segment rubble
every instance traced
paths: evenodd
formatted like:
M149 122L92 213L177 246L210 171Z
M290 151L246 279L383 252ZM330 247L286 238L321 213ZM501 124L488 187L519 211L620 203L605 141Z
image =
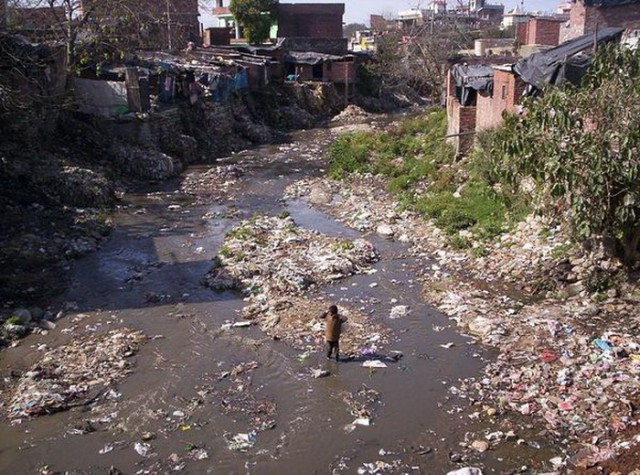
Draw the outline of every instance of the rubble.
M8 405L8 416L13 419L48 414L66 409L70 407L95 401L112 385L123 378L132 371L128 358L135 354L146 339L144 333L125 328L102 334L96 334L81 338L47 352L42 359L22 375L12 391L12 397Z

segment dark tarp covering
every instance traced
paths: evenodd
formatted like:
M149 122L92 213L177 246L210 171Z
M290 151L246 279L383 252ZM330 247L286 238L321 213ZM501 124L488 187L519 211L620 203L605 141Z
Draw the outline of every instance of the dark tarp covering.
M640 3L640 0L584 0L584 4L587 6L596 7L612 7L621 6Z
M476 96L475 91L486 91L491 95L493 91L493 80L494 72L491 66L483 65L471 65L457 64L452 67L451 72L456 84L456 95L461 105L466 106L472 105Z
M540 90L548 84L559 85L567 81L577 85L586 72L590 62L589 58L574 56L593 47L595 33L591 33L566 42L546 51L534 54L517 62L514 66L514 71L527 83ZM624 29L612 27L598 30L596 42L601 43L610 41L619 37Z

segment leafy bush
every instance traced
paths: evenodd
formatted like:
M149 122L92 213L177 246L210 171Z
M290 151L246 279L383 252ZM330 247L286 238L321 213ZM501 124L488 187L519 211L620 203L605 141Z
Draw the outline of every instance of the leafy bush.
M614 44L599 49L589 73L581 87L550 88L539 98L530 99L526 104L527 112L523 117L508 117L502 128L485 135L484 174L488 181L499 181L516 187L525 178L533 179L549 205L546 211L566 218L577 238L586 239L598 234L616 240L618 252L628 264L640 262L640 162L637 157L640 143L640 49L622 48Z

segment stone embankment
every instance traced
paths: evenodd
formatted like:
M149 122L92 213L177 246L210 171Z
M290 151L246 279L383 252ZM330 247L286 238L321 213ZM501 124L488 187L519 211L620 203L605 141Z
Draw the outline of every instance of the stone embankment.
M412 253L422 264L425 297L454 320L460 329L481 343L495 348L499 353L497 360L486 367L481 377L463 381L451 386L450 392L468 402L467 415L487 428L462 444L465 454L455 456L460 461L482 461L481 453L525 436L510 434L512 428L522 426L522 417L537 430L542 442L530 441L538 447L542 444L553 454L546 468L558 470L587 468L611 457L636 442L632 435L637 424L636 406L640 395L637 382L640 375L640 319L637 312L640 296L639 286L623 281L622 263L605 256L600 245L587 250L573 246L561 228L540 218L531 216L510 231L489 242L473 242L470 251L451 250L443 231L413 213L404 210L386 193L384 179L365 175L342 182L320 179L303 180L288 188L288 196L305 199L355 229L410 243Z

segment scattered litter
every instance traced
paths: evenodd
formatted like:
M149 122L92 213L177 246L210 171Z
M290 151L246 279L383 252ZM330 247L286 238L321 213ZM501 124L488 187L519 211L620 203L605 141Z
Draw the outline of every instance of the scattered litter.
M405 317L409 314L409 307L405 305L403 305L393 306L390 312L389 318L394 319Z
M14 390L8 408L9 418L28 417L53 413L84 403L89 396L92 401L102 398L113 398L120 394L108 387L115 382L121 380L131 372L131 364L128 360L146 340L144 333L125 328L102 334L96 334L76 339L66 345L53 349L44 355L42 359L28 371L24 372Z
M225 436L229 450L244 452L251 448L255 445L256 441L256 432L251 432L249 433L240 433L230 437Z
M150 444L137 442L134 445L134 450L140 455L144 457L148 457L150 456L152 452L151 453L152 448L151 448Z
M367 360L362 363L363 368L364 367L371 368L386 368L387 366L385 363L379 360Z
M313 377L317 379L318 378L326 377L330 375L330 372L326 370L317 368L319 369L311 369L311 373Z
M100 449L98 453L102 455L110 452L114 450L114 449L113 445L106 445L106 446L101 449Z
M455 346L455 343L451 342L448 343L439 345L443 348L448 349L449 349Z
M447 475L483 475L483 473L481 469L473 467L466 467L468 468L463 468L456 470L448 472Z

